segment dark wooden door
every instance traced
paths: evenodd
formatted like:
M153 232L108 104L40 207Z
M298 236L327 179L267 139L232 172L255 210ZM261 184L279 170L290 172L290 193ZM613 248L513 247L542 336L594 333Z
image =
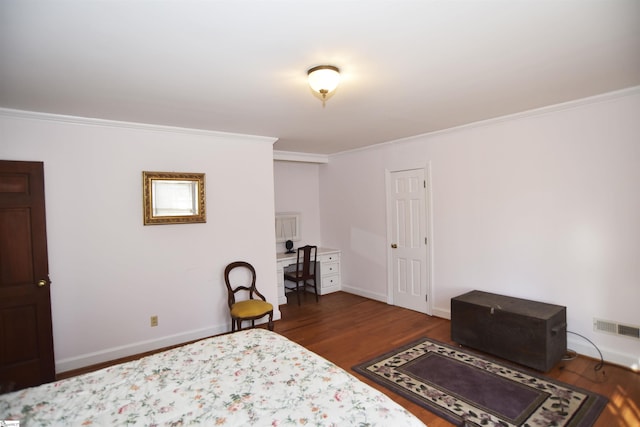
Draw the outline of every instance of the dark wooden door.
M43 162L0 161L0 383L14 383L14 390L55 380L55 372L52 331L45 218Z

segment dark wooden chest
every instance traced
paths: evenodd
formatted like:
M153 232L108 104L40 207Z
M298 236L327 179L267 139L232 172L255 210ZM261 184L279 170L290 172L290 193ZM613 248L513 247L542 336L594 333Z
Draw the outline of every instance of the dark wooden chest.
M451 339L456 342L544 372L550 370L566 353L567 340L566 327L566 307L496 294L489 293L475 290L451 299Z

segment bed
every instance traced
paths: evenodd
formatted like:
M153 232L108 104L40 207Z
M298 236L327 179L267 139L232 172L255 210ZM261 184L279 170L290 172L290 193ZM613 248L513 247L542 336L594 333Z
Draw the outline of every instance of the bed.
M327 360L280 335L263 329L251 329L206 339L160 353L86 374L0 396L0 420L20 420L20 426L142 425L273 426L305 425L310 426L425 426L418 419L392 400Z

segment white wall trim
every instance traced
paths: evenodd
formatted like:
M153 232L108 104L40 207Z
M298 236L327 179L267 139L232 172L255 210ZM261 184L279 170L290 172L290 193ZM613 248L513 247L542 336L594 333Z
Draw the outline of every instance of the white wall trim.
M343 283L341 287L341 291L349 293L388 304L386 294L375 293L365 289L350 286ZM450 320L450 310L434 307L432 307L432 312L431 316L438 317L445 319ZM424 315L429 316L428 313Z
M450 320L451 318L450 310L449 308L445 308L433 307L432 315L436 317L440 317L441 318Z
M387 295L385 294L375 293L365 289L350 286L343 283L341 286L341 291L342 291L360 296L370 299L382 302L386 304L387 302Z
M64 372L118 359L167 347L205 338L226 332L230 329L228 325L218 325L216 326L187 332L139 342L127 345L110 348L96 352L89 353L61 360L56 360L56 373Z
M84 354L74 357L58 360L55 361L56 373L60 373L115 360L168 347L182 344L226 333L230 331L230 324L223 324L172 335L160 337L156 339L147 340L122 346L110 348L95 352ZM274 310L274 321L279 320L281 317L279 310ZM264 318L256 321L257 325L266 323L268 319Z
M274 150L273 154L276 161L283 161L300 162L313 163L324 164L328 163L328 155L321 154L307 153Z
M244 141L251 140L251 142L264 142L272 145L279 139L274 137L258 136L199 129L131 122L82 117L11 109L4 108L0 108L0 115L12 118L30 119L50 121L80 125L88 125L150 131L196 135L229 139L241 139Z
M329 161L333 158L340 156L402 143L411 142L417 139L427 137L455 132L460 130L476 128L490 125L502 122L552 113L568 109L576 108L584 105L600 103L627 96L631 96L640 93L640 86L632 87L580 99L524 111L507 115L469 123L444 129L424 133L381 143L335 153L328 155Z
M618 351L616 349L600 347L604 360L607 362L622 366L638 372L640 368L640 356ZM567 347L581 355L595 359L599 362L600 356L594 347L580 337L572 334L568 334L567 341Z

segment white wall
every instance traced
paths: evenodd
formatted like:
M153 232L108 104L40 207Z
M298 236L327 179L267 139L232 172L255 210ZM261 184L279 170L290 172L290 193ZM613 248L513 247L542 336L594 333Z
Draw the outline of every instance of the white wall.
M319 183L319 164L284 161L274 161L275 208L277 212L299 212L301 216L301 240L293 243L295 248L307 244L321 246ZM277 243L276 250L281 253L286 250L283 243Z
M277 303L275 260L273 168L272 139L267 138L40 115L0 110L0 159L44 161L48 241L56 366L59 372L139 352L227 331L230 325L223 274L224 266L235 260L247 260L257 269L259 288L271 302ZM142 226L142 170L156 171L204 172L206 177L207 224ZM159 326L151 329L149 322L150 315L159 315Z
M593 332L592 322L594 317L640 326L640 122L640 90L636 89L568 105L529 113L333 156L320 170L320 206L323 244L342 249L342 287L385 301L387 292L387 237L385 210L385 171L429 166L431 171L432 215L432 301L434 314L449 317L451 298L473 288L567 306L568 329L586 336L599 346L608 360L627 365L640 363L640 341ZM584 339L569 335L570 347L584 354L598 356Z

